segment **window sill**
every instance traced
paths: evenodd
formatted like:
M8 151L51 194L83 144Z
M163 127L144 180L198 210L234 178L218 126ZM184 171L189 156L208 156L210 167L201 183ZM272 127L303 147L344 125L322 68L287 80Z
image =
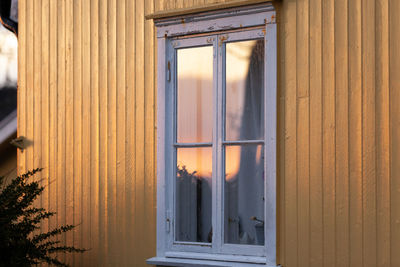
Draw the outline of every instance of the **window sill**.
M147 264L161 266L165 266L188 267L198 267L202 266L211 267L277 267L275 266L270 266L263 264L242 263L238 262L231 262L211 260L191 259L178 258L158 257L154 257L147 260Z

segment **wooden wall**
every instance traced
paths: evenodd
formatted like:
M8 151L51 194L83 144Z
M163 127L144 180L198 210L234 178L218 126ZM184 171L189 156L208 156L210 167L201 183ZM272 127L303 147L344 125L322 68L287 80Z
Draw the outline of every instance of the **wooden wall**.
M58 214L48 222L42 225L43 231L62 224L78 224L75 232L67 234L61 239L68 244L91 249L88 253L66 258L72 266L143 266L145 259L155 254L155 85L154 29L152 21L145 21L144 14L153 12L155 3L151 1L91 0L80 1L70 0L19 0L20 27L19 44L19 122L18 134L25 136L34 143L27 150L18 154L19 172L39 166L45 168L42 175L46 190L39 201L42 206Z
M400 2L395 0L283 0L280 5L280 64L281 122L280 203L280 259L283 266L400 266L400 175L399 171L400 139L399 130L400 108L400 81L399 77L400 57L399 47L400 27Z
M155 255L155 124L155 78L156 52L153 22L144 20L144 14L223 1L217 0L82 0L20 0L18 132L33 142L27 150L18 153L19 172L36 167L44 167L42 183L47 187L38 204L58 214L42 226L43 231L64 223L79 225L74 232L61 237L62 242L92 249L85 254L66 258L73 266L145 266L144 260ZM278 234L280 263L285 267L332 266L400 266L400 114L400 2L396 0L284 0L277 2L279 30L278 45L279 91Z

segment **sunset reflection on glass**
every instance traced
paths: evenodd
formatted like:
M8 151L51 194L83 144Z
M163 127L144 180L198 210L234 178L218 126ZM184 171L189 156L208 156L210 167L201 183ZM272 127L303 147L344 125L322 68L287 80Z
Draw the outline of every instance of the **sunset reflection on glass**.
M264 148L262 144L264 139L264 40L252 40L226 43L226 74L225 99L219 100L218 103L225 103L225 120L219 121L221 127L225 126L225 141L239 141L240 144L216 143L224 151L222 156L217 158L218 164L221 164L224 174L218 177L218 181L223 180L224 219L224 242L232 244L264 245ZM212 175L213 149L217 147L212 143L213 137L213 86L213 46L186 48L177 50L177 110L176 117L177 125L176 138L177 168L175 188L175 241L212 243ZM241 144L245 140L253 140L251 144Z
M191 148L177 148L177 165L176 188L176 226L175 237L177 241L198 242L203 242L207 243L211 242L212 234L211 212L212 208L212 198L211 194L212 190L212 147L195 147Z
M225 243L237 244L264 245L264 174L263 145L243 145L241 146L225 146L225 187L224 204L225 210L224 219L225 233L224 237Z
M177 142L193 143L196 142L212 142L212 90L213 68L213 46L202 47L179 49L177 52L177 71L178 75L177 92Z
M226 102L225 108L226 120L225 118L226 129L225 140L251 140L262 139L264 126L263 121L264 103L263 99L264 85L264 44L263 40L252 40L250 41L232 42L226 44Z

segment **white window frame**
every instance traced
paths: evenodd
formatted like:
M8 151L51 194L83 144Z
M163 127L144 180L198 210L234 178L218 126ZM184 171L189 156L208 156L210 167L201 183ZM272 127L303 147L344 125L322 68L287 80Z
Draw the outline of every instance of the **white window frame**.
M157 84L158 88L157 111L158 120L157 127L157 256L148 260L149 264L169 266L245 266L250 263L254 266L276 266L276 174L277 88L277 33L275 19L276 15L272 3L242 7L156 20L158 52ZM224 88L223 79L216 77L222 77L224 68L223 64L224 46L220 43L238 40L246 40L264 37L265 46L264 113L264 152L265 188L264 192L265 204L265 246L223 244L223 194L217 194L223 187L221 179L216 179L222 175L222 165L215 168L217 155L221 158L223 143L229 143L222 140L223 116L223 90L213 90L214 121L213 144L212 214L213 240L212 245L208 244L181 242L174 241L174 190L175 172L174 139L176 128L175 115L175 101L176 75L174 63L176 59L176 48L210 45L214 47L214 57L219 57L214 62L214 73L213 88ZM252 141L235 141L235 143L245 144ZM221 144L218 149L215 144Z

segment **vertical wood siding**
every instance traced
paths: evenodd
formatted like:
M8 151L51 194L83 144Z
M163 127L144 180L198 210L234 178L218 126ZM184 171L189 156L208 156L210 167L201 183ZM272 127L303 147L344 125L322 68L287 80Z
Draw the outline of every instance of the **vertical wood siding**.
M27 137L31 144L24 152L18 151L19 174L35 167L45 167L40 178L46 190L36 203L58 214L40 226L43 231L68 223L79 225L74 231L59 238L63 242L92 249L84 254L66 257L67 262L75 266L145 266L145 259L155 255L155 205L155 156L156 52L153 22L144 20L144 15L158 11L224 2L220 0L86 0L82 1L64 0L20 0L18 123L18 135ZM279 15L278 60L279 79L278 152L278 260L284 267L333 266L400 266L400 140L400 3L396 0L284 0L276 3Z
M18 116L19 122L18 134L27 137L33 145L18 154L19 173L37 167L45 168L39 178L46 187L37 204L58 214L40 226L44 232L58 225L71 224L79 225L75 230L60 237L63 243L88 248L88 252L71 256L59 256L73 266L143 266L145 259L154 255L156 242L155 231L155 77L155 52L153 23L144 19L145 14L154 12L155 3L151 1L87 0L83 1L63 0L56 1L46 0L31 1L24 0L19 3L20 20Z

